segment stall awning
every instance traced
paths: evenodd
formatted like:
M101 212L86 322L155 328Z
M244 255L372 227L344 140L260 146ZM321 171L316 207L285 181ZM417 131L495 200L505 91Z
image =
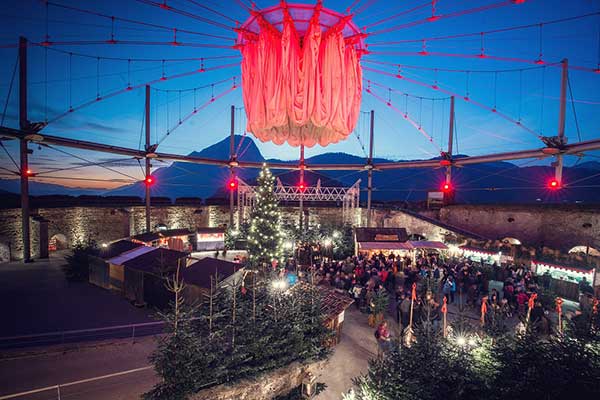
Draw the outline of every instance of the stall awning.
M447 250L448 248L443 242L435 241L409 241L409 242L414 248L427 249L432 249Z
M484 254L491 255L496 255L499 253L497 252L493 252L493 251L476 248L465 246L459 246L460 250L467 251Z
M412 250L413 246L408 242L359 242L358 245L360 250Z
M585 274L592 274L594 269L594 267L593 266L585 267L580 267L561 265L548 262L544 261L534 260L532 260L532 264L540 265L544 265L555 269L560 269L573 271L578 272Z

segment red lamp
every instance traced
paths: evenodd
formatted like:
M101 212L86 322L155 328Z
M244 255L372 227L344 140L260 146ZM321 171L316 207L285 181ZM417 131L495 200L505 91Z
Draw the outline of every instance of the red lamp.
M553 178L549 180L547 184L547 187L552 190L556 190L561 188L561 182L558 180L554 178Z
M156 179L153 176L149 175L144 179L144 184L149 187L152 186L156 183Z
M228 180L227 185L228 189L232 191L237 189L238 185L237 179L234 177L232 177L232 178Z
M452 186L450 182L446 182L442 185L441 189L443 191L441 192L448 193L452 191Z
M298 185L298 190L299 188L300 192L304 192L305 191L307 187L305 183L306 182L301 181Z

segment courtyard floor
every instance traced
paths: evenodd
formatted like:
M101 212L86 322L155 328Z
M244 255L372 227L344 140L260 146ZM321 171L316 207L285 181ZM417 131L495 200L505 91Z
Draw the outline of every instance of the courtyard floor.
M19 262L0 264L0 314L2 318L0 325L0 337L93 328L140 323L154 321L150 310L137 308L119 295L85 282L77 283L70 283L65 280L61 266L65 264L63 256L54 254L49 260L40 260L27 264Z

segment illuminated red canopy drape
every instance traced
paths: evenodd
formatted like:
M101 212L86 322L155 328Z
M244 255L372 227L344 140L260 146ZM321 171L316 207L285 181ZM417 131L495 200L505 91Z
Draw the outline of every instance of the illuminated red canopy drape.
M263 142L271 141L279 145L286 142L293 146L303 145L310 147L316 144L324 146L344 140L354 130L360 111L362 92L362 73L359 61L363 50L363 35L351 21L351 17L323 8L319 2L315 5L281 3L280 5L256 12L238 30L238 46L242 54L242 78L243 96L247 118L247 129Z

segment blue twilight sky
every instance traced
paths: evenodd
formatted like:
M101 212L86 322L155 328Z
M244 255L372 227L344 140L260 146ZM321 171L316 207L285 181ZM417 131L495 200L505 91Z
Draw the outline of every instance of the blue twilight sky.
M199 69L203 57L205 69L240 63L239 51L228 47L234 43L233 20L243 21L249 16L238 0L167 0L169 5L188 14L183 15L148 4L147 0L57 0L48 4L38 0L5 1L0 12L0 101L4 108L18 51L14 46L21 34L33 42L42 42L47 32L50 42L63 42L47 49L36 45L29 48L29 105L31 121L52 120L69 109L126 87ZM555 63L566 57L573 66L596 69L600 62L600 0L529 0L522 4L513 4L477 13L442 19L371 36L365 40L372 52L403 54L369 54L363 58L363 66L392 73L399 69L376 62L404 64L403 73L408 78L441 87L494 108L542 135L555 136L558 122L560 67L462 57L418 56L422 43L384 44L390 42L486 31L595 13L590 17L539 27L484 35L485 54L534 61L541 51L544 62ZM373 92L399 109L398 113L371 95L363 91L362 111L376 110L375 156L401 160L433 157L446 148L449 108L448 94L366 70L364 79L372 81ZM144 88L99 101L50 123L44 132L134 148L139 148L144 108ZM155 83L152 91L152 141L164 139L166 131L199 105L231 87L232 78L241 79L238 64ZM504 118L458 99L456 106L458 152L473 155L541 147L538 137ZM230 105L238 106L236 132L242 134L245 125L241 88L220 98L180 126L160 143L159 151L184 154L201 149L228 136ZM600 136L600 73L570 69L570 80L579 130L576 125L572 105L568 103L566 131L570 143ZM422 0L391 1L361 0L356 7L354 21L361 28L408 9L419 9L366 30L371 33L431 17L431 7ZM143 175L139 167L123 161L110 167L131 177L96 167L68 171L69 180L47 178L43 181L86 187L113 187ZM368 119L365 114L358 122L356 132L344 142L324 148L317 146L306 151L307 156L328 152L340 151L363 156L368 144ZM427 42L428 52L472 55L481 53L480 35ZM38 171L71 166L82 161L51 149L34 147L32 165ZM195 46L92 44L114 38L119 41L172 42L173 32L152 26L131 24L116 20L113 27L110 15L179 29L177 41ZM435 14L440 15L502 2L498 0L438 0ZM297 159L299 149L265 143L258 145L266 158ZM18 83L15 79L4 120L5 125L16 126ZM100 161L118 158L109 155L65 149L70 153L88 160ZM354 0L324 0L325 7L344 12ZM401 117L405 111L433 138L433 144ZM0 167L15 170L7 154L0 152ZM59 5L81 8L109 16L105 18L64 8ZM263 8L275 4L277 0L257 0L257 6ZM15 143L4 142L13 157L17 156ZM198 5L205 5L222 14L216 15ZM591 161L600 155L597 151L585 159ZM578 161L575 157L567 158L568 166ZM222 48L203 47L199 44L218 45ZM160 61L187 58L197 59L184 61ZM527 159L516 164L537 162ZM58 172L47 176L67 176Z

